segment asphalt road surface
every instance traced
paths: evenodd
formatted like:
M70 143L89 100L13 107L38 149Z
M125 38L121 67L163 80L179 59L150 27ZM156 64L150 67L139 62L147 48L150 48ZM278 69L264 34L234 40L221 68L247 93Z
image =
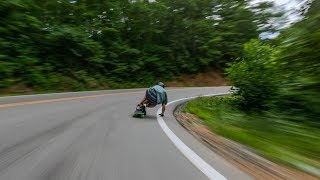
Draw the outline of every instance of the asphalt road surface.
M143 119L132 118L132 114L136 105L144 95L145 89L132 89L130 90L119 90L71 93L9 97L0 98L0 180L196 180L209 179L206 175L195 166L171 141L160 126L158 122L156 113L159 107L147 110L148 115ZM173 133L214 169L227 179L252 179L248 175L224 160L194 138L179 125L172 116L172 111L176 104L170 104L164 120ZM170 101L187 97L227 92L228 87L221 87L217 88L200 88L168 89L168 97Z

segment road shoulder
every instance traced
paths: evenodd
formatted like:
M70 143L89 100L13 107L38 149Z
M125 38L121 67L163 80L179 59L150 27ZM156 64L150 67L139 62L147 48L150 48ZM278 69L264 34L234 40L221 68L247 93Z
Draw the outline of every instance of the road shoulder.
M165 122L168 126L174 133L177 137L181 139L183 143L184 143L191 149L199 156L203 159L211 166L217 171L221 174L227 179L253 179L253 177L248 174L231 163L227 161L221 156L215 152L211 150L208 146L205 145L193 136L184 128L180 125L178 121L176 121L174 114L173 114L176 107L178 105L187 101L183 100L170 104L167 108L167 110L166 115L164 119Z

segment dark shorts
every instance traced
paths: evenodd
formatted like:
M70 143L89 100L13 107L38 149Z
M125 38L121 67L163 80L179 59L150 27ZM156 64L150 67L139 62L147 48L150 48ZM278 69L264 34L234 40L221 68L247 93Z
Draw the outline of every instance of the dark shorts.
M154 89L150 89L146 90L146 97L148 101L147 107L153 107L157 105L157 97L156 93Z

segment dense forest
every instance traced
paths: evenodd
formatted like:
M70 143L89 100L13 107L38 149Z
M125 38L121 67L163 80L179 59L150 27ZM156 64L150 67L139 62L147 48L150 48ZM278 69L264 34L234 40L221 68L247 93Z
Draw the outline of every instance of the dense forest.
M0 5L0 30L1 34L0 43L0 91L7 93L17 90L46 91L63 91L93 89L138 87L152 84L159 80L163 81L175 79L182 74L192 74L200 72L209 67L214 67L222 70L243 55L243 44L254 38L258 38L261 32L272 31L273 27L268 23L269 19L279 15L265 10L273 5L269 3L250 5L251 1L237 0L232 1L226 0L159 0L155 1L141 0L51 0L47 1L31 0L3 0Z

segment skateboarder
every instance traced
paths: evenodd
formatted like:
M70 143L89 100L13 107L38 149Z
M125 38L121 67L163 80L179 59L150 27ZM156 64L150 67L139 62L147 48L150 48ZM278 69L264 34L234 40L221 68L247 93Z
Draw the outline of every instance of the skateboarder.
M162 106L162 110L161 114L158 115L163 116L166 109L166 105L168 101L164 83L160 82L158 84L152 87L147 90L145 95L141 102L137 105L137 109L141 109L141 108L145 109L144 105L146 104L146 107L154 107L159 104L163 105Z

